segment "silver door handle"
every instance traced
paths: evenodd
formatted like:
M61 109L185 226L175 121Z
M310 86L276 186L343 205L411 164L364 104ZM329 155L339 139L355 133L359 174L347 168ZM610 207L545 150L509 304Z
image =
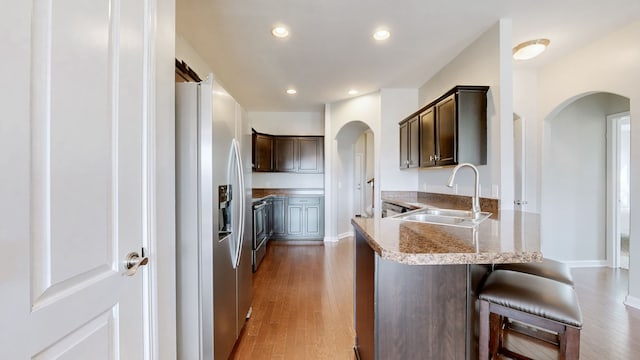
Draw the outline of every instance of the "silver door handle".
M148 257L144 256L141 257L137 252L132 252L127 255L125 266L126 271L125 275L130 276L135 275L139 267L143 266L149 263Z

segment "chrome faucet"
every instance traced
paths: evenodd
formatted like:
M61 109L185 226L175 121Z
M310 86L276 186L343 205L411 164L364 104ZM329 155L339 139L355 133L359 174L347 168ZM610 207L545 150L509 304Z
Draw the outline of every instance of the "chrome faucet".
M467 163L463 163L456 166L453 171L448 180L447 187L453 187L454 178L458 170L463 167L470 167L474 171L475 177L475 181L474 194L472 198L472 208L471 212L472 212L473 219L477 219L479 216L481 211L479 197L479 173L477 168L473 164Z

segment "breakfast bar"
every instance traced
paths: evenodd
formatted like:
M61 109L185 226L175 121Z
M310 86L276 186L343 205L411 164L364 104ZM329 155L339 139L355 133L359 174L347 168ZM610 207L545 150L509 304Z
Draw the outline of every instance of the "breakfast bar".
M455 226L393 218L355 218L351 221L355 231L355 274L354 305L356 338L354 348L359 359L477 359L478 344L477 308L477 290L493 264L541 262L543 257L540 251L539 215L516 211L501 211L473 226Z

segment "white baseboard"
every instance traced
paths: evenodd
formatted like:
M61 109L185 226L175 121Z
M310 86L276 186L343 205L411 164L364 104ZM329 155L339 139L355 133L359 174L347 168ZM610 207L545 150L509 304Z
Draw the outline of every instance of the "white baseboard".
M341 239L339 237L335 236L325 236L324 238L324 242L337 242Z
M354 235L355 234L351 231L352 232L347 232L340 234L337 236L325 236L324 238L324 242L337 242L344 238L349 237L353 237Z
M607 260L578 260L574 261L561 261L566 264L571 268L576 268L597 267L605 267L610 266L610 265Z
M635 297L628 295L627 295L625 299L624 304L630 307L640 310L640 298Z

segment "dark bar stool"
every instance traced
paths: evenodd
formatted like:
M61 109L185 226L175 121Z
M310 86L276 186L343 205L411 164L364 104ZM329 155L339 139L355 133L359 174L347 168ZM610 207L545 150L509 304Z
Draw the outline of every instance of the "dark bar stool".
M556 337L555 344L559 347L560 359L579 359L580 339L580 332L583 320L576 294L572 286L557 281L534 275L507 270L496 270L489 275L479 294L480 308L479 359L485 360L500 354L516 359L531 359L523 355L515 353L503 347L503 325L507 319L513 320L537 327Z
M572 275L569 266L563 263L549 259L543 259L543 262L527 263L514 263L498 264L494 265L494 270L510 270L540 276L562 282L569 285L574 286Z

